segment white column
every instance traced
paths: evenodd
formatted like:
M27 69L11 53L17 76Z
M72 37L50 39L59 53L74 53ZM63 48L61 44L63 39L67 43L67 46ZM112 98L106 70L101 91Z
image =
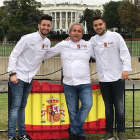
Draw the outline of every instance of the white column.
M62 29L62 12L60 12L60 29Z
M56 31L56 11L55 14L55 21L54 28Z
M76 11L75 14L75 23L77 18L76 17Z
M72 11L71 13L71 24L72 22Z
M54 22L53 19L52 17L52 26L51 28L54 30L53 23ZM52 13L52 12L51 13L50 12L51 18L53 14Z
M68 28L68 12L66 12L66 32Z

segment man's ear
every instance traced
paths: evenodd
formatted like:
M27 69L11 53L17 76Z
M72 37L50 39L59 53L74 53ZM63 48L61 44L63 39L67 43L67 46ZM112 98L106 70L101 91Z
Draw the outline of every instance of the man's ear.
M38 24L38 28L40 28L40 24Z
M106 23L104 21L105 26L106 28Z

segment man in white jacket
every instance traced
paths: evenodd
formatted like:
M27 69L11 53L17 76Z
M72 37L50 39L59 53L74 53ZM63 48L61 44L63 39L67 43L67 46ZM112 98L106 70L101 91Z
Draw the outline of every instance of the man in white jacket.
M114 139L113 132L113 128L114 114L113 105L115 108L115 116L117 125L118 139L121 140L125 140L124 135L124 116L123 101L123 97L125 86L125 82L124 80L128 79L129 73L132 69L131 68L131 58L128 49L124 40L120 34L115 32L111 32L107 30L106 29L106 25L102 17L98 16L93 18L93 27L97 35L93 36L90 40L94 49L94 53L96 61L97 69L97 73L99 81L101 91L103 99L105 104L106 124L106 133L103 139L101 140L112 140Z
M9 59L8 72L10 72L10 77L9 84L11 88L12 94L12 103L9 116L9 133L8 131L9 140L16 140L16 124L18 120L18 135L19 133L17 140L31 140L30 136L26 135L25 128L25 108L27 103L27 99L31 89L33 83L32 79L38 71L44 58L48 48L50 48L50 41L47 37L46 39L46 34L48 34L51 28L51 25L52 17L48 15L43 15L40 19L38 26L39 30L40 31L36 32L23 36L16 45L11 54Z
M85 121L92 106L92 93L90 77L89 66L89 62L90 58L94 53L93 54L93 49L91 43L81 39L83 34L84 30L82 25L78 23L75 23L70 26L69 32L70 40L68 41L63 41L59 43L53 47L48 50L45 58L49 58L57 54L60 54L61 59L63 68L63 77L64 75L63 81L64 91L70 119L71 125L69 129L68 128L69 136L69 140L85 140L85 133L82 127ZM81 107L79 109L79 99L81 103Z

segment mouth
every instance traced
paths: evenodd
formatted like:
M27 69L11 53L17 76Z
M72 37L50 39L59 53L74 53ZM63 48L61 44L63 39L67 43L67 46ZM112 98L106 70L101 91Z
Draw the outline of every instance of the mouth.
M50 30L43 30L43 32L48 32Z
M103 30L101 29L99 29L96 31L100 32Z

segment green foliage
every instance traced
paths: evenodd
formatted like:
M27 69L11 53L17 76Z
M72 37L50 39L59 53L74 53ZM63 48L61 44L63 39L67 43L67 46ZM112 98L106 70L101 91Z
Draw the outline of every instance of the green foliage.
M92 20L94 16L101 15L102 15L102 14L100 10L96 10L88 9L88 8L84 10L86 11L83 11L83 14L80 18L80 23L81 23L85 24L85 20L87 24L87 30L89 34L92 34L94 32L93 27L93 20Z
M133 35L131 36L135 39L140 39L140 28L137 28Z
M7 32L7 29L9 29L9 20L8 20L6 8L2 7L0 7L0 32L4 34L8 33Z
M103 13L103 17L106 23L106 27L109 29L114 28L118 28L119 33L121 29L119 17L118 8L122 3L123 2L117 1L111 1L109 2L104 4L103 6L104 12Z
M140 28L138 28L137 27L136 32L140 32Z
M37 25L40 18L43 14L43 11L40 11L37 9L41 7L41 3L36 1L37 0L11 0L9 1L4 1L4 6L2 7L0 7L0 32L4 34L5 37L7 33L13 34L17 34L17 33L22 35L24 31L24 34L30 33L37 30ZM13 37L9 35L7 38L7 39L11 39ZM19 37L20 39L20 36Z
M130 31L134 31L138 28L140 27L140 1L138 0L133 0L135 1L129 0L124 0L122 4L119 8L119 12L120 20L121 24L125 30Z

